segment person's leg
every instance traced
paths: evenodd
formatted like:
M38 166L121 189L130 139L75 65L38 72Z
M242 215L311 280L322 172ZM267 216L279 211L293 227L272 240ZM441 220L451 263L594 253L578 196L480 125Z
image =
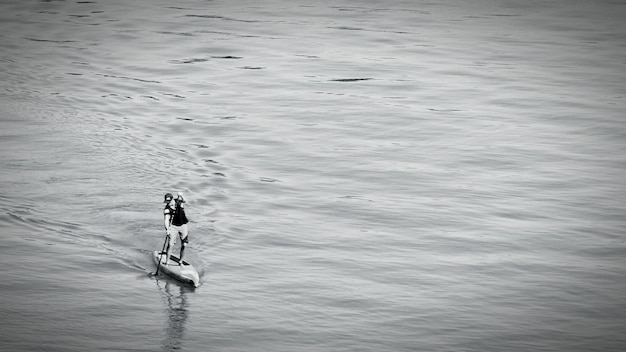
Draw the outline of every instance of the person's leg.
M167 265L169 261L171 253L175 245L176 237L177 236L172 233L169 237L168 240L169 240L168 243L166 253L166 258L164 264Z
M181 238L181 240L180 257L179 255L180 260L179 264L183 266L183 257L186 246L188 243L188 228L187 224L183 224L179 229L179 234Z

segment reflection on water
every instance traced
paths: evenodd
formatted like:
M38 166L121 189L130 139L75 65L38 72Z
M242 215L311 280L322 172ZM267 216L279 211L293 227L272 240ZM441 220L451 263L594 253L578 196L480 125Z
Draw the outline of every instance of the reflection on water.
M193 291L193 289L164 280L160 280L157 278L156 282L166 303L166 311L168 318L166 333L163 342L163 351L175 351L181 349L185 331L185 326L188 316L188 310L187 293Z

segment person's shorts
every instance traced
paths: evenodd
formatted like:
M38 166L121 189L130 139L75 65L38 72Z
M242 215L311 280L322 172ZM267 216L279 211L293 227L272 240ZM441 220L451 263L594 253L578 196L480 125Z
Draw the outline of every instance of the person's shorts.
M175 245L177 236L178 237L180 237L182 242L186 244L187 242L188 244L188 228L187 224L184 224L180 226L172 225L170 227L171 234L170 239L170 245Z

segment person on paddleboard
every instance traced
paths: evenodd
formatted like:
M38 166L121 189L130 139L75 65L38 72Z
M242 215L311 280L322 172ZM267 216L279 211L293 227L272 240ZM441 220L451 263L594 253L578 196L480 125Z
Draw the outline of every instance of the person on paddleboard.
M183 257L184 251L188 242L188 220L185 213L184 206L185 202L182 193L178 192L175 199L171 193L165 193L164 200L165 205L164 210L164 224L167 235L167 254L164 265L167 265L170 258L171 253L176 242L176 237L180 237L181 243L179 265L183 266Z

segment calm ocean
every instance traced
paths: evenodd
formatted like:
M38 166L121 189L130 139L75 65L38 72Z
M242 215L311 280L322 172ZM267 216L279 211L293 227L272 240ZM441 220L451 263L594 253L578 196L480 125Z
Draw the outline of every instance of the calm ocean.
M626 4L621 0L457 0L213 1L115 0L69 1L1 0L0 5L0 226L0 351L14 352L143 351L293 352L514 351L612 352L626 350ZM163 246L162 194L179 191L186 195L191 238L186 257L200 272L202 285L194 290L162 275L155 276L151 253Z

